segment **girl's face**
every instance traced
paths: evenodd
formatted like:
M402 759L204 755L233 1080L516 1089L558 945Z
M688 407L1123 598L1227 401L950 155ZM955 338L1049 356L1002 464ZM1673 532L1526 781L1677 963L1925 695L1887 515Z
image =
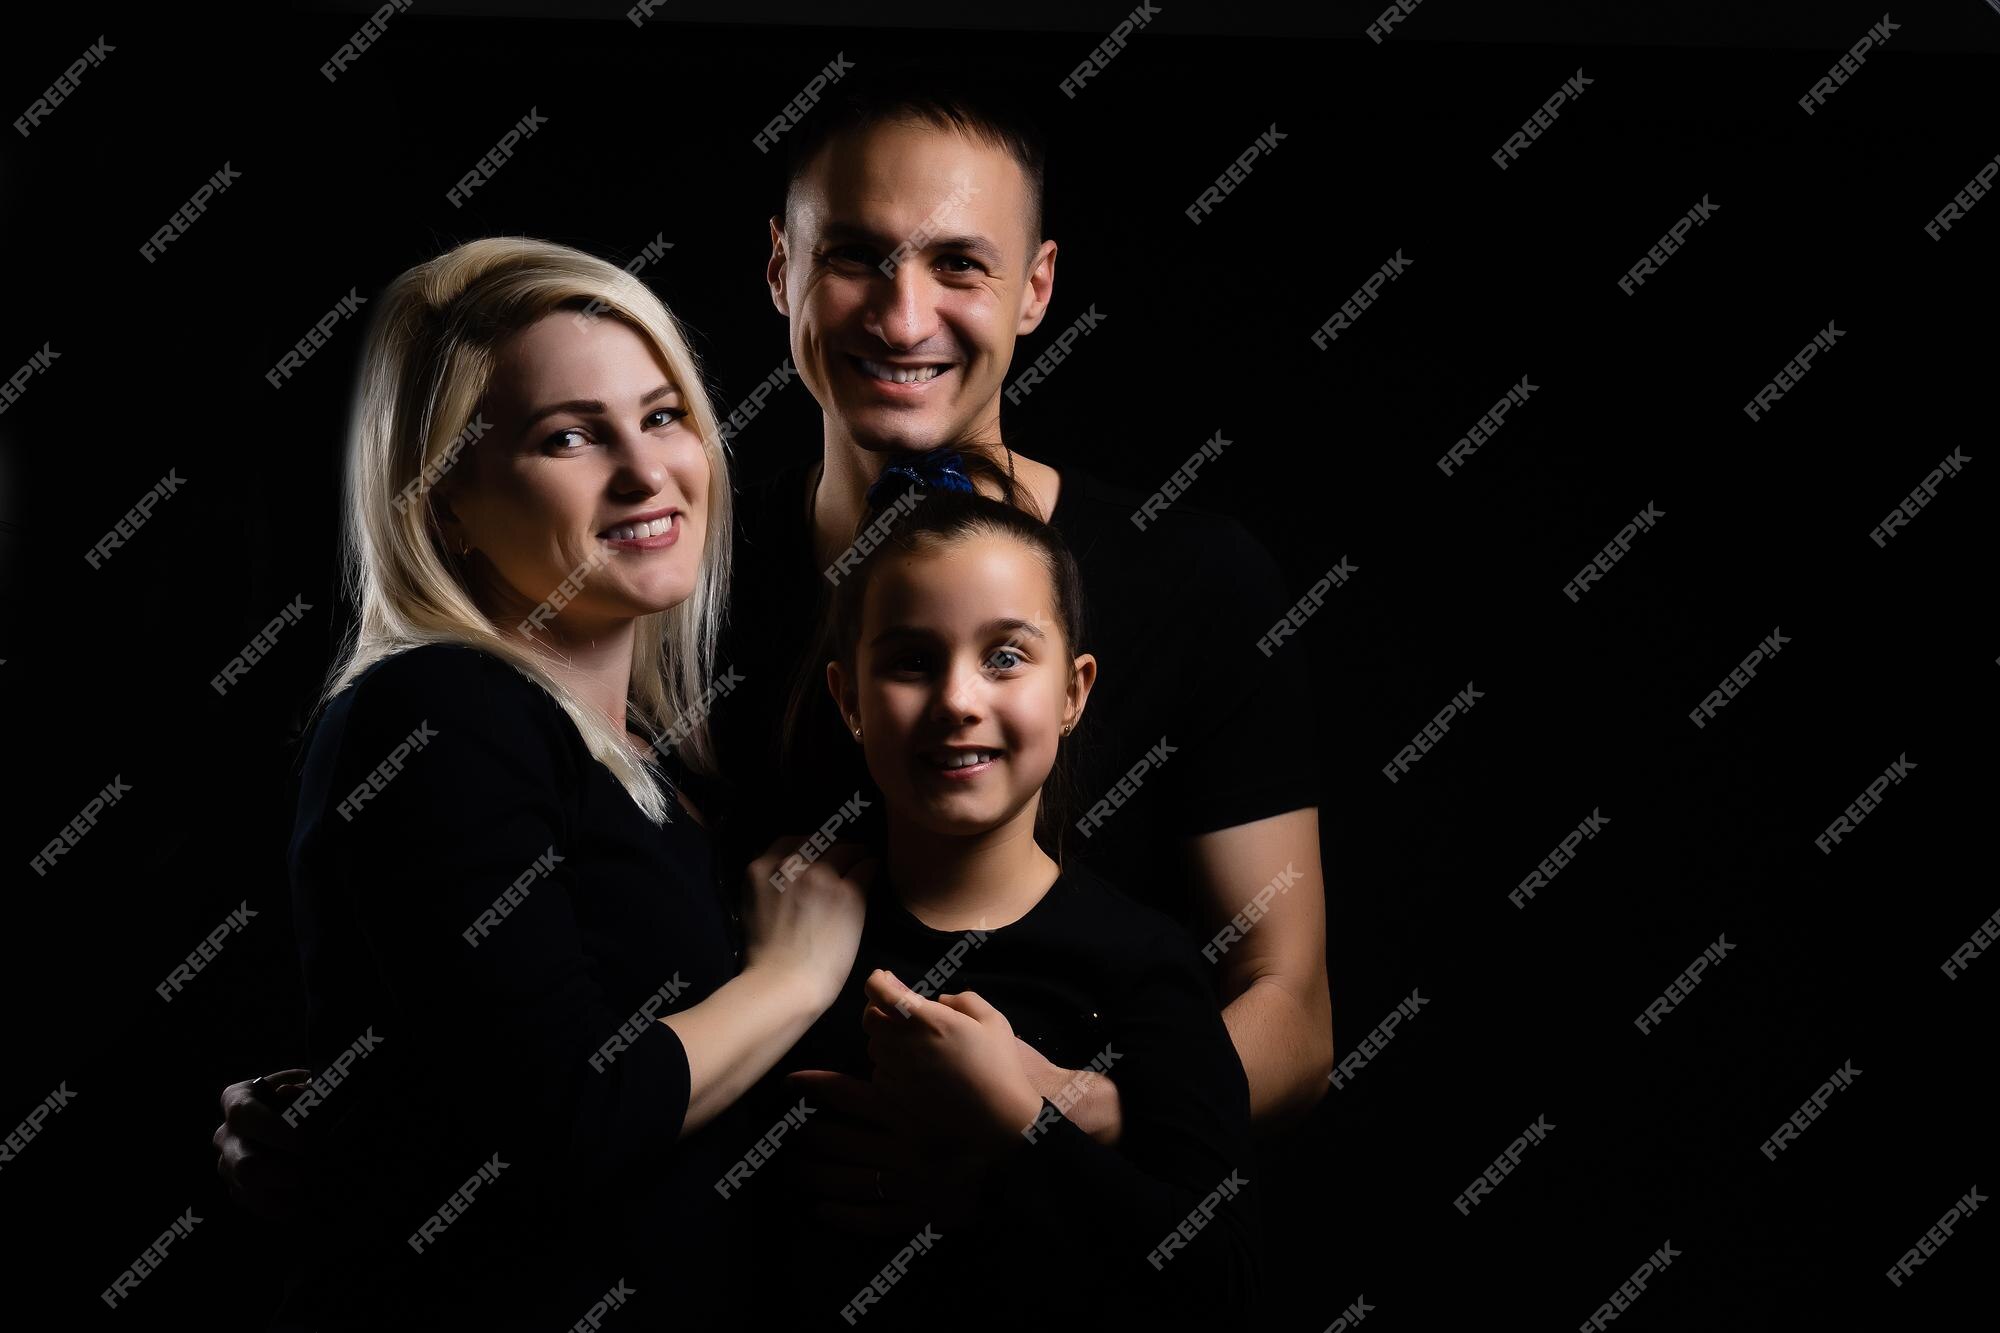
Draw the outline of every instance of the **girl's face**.
M1072 658L1055 614L1050 574L1034 549L1014 537L981 534L958 540L920 555L892 555L871 573L851 680L838 662L828 664L828 683L851 732L860 726L866 761L891 814L943 835L973 835L1022 817L1032 829L1042 786L1054 763L1063 727L1080 719L1095 674L1095 660L1089 653Z
M481 405L491 432L468 446L439 488L449 505L448 539L471 542L474 576L509 615L539 607L557 611L562 624L584 631L669 608L690 597L700 573L710 464L679 387L648 339L622 320L557 311L522 329L498 348L488 392Z

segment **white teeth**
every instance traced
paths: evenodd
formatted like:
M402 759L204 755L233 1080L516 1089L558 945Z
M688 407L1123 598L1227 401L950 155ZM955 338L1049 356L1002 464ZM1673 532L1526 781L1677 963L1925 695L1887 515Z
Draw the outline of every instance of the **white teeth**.
M609 529L604 535L604 539L612 541L625 541L664 535L671 525L675 516L669 516L652 520L645 523L620 525Z
M864 360L861 364L870 376L885 381L904 384L925 382L934 378L949 367L943 366L930 366L914 368L899 368Z
M999 758L999 752L975 751L955 753L940 764L941 768L952 769L966 767L984 761Z

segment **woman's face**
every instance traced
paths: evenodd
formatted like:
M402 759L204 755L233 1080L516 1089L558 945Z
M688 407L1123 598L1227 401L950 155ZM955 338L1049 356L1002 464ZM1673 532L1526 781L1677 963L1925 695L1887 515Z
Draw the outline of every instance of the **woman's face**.
M482 411L491 429L461 455L438 489L446 501L448 541L471 543L473 576L500 624L510 629L517 617L583 634L677 605L693 592L701 565L710 464L703 441L686 418L687 402L647 337L619 319L558 310L501 343Z
M945 835L983 832L1024 814L1031 825L1042 786L1054 763L1062 727L1080 717L1094 677L1095 661L1088 653L1072 659L1054 611L1050 575L1036 551L1014 537L978 534L918 555L891 555L871 574L851 683L837 662L829 665L829 684L852 728L861 726L866 761L891 814ZM974 749L982 753L969 767L946 767Z

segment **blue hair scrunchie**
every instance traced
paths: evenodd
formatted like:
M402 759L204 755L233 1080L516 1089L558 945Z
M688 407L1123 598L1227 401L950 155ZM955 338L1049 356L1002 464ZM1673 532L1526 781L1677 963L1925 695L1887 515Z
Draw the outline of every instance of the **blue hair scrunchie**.
M932 451L916 463L897 463L886 468L866 492L866 502L872 506L878 503L879 497L892 486L894 479L900 478L931 491L977 493L976 488L961 468L961 457L956 450Z

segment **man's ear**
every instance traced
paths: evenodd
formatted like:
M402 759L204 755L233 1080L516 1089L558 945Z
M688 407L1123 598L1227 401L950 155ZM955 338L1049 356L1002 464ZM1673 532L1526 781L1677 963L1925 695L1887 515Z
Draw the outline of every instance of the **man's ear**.
M1053 239L1043 241L1029 267L1027 280L1024 286L1020 317L1017 323L1016 337L1032 333L1042 321L1052 299L1057 249L1057 243Z
M788 260L782 215L773 215L769 220L772 249L767 265L767 281L775 307L789 319L790 314L788 294L786 288L786 274Z

